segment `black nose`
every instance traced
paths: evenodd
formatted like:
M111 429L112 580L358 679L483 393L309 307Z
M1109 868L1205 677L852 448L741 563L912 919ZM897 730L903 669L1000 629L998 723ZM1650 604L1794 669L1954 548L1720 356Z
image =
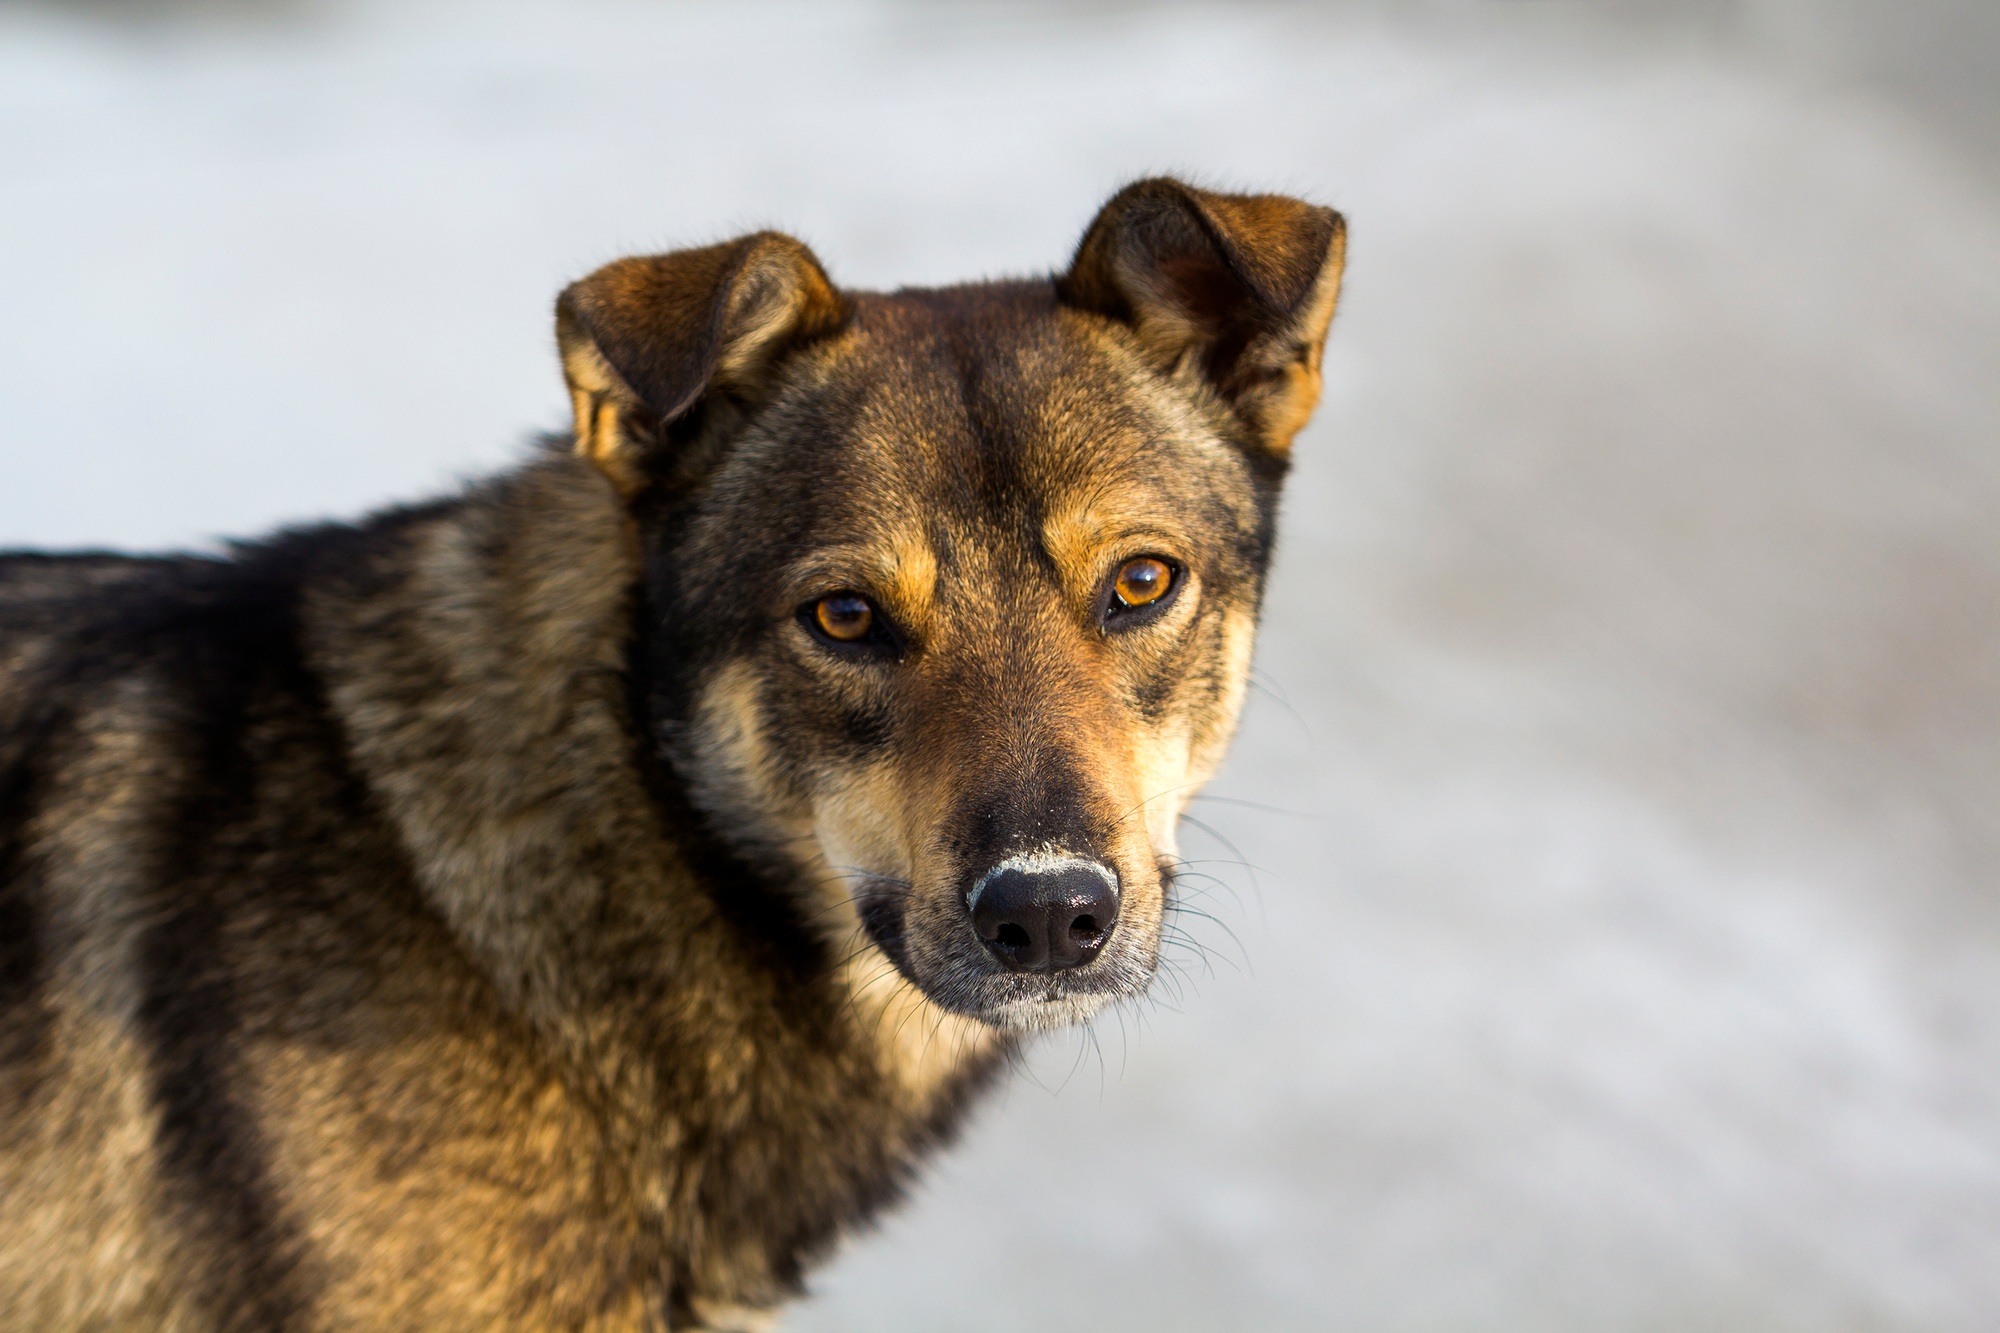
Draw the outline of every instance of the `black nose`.
M1112 932L1118 909L1118 888L1112 872L1095 863L1072 858L1044 868L1019 868L1004 865L990 874L977 891L972 906L973 927L982 941L1010 970L1050 972L1077 967L1095 958Z

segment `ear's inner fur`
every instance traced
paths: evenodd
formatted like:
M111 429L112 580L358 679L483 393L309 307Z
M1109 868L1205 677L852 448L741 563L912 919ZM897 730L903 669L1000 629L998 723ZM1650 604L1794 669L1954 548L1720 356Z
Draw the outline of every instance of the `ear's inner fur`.
M557 335L573 408L576 447L629 496L643 487L672 426L708 395L755 396L767 371L788 348L837 331L850 309L806 246L785 235L765 232L722 245L616 261L566 289L557 302Z
M1345 251L1345 224L1338 213L1283 196L1230 195L1198 190L1172 179L1154 179L1130 185L1111 200L1089 228L1057 290L1066 303L1127 325L1145 355L1162 371L1188 367L1244 421L1253 445L1282 456L1318 401L1323 346L1338 292Z

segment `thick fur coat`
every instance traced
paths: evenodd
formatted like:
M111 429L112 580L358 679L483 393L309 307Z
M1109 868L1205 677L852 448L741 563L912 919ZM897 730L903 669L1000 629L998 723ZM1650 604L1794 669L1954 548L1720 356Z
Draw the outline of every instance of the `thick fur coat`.
M611 265L563 294L557 324L577 429L517 469L441 502L240 546L225 557L16 556L0 559L0 1329L629 1329L762 1327L839 1235L889 1201L1027 1034L1143 992L1172 906L1173 823L1223 750L1240 704L1289 441L1311 409L1342 259L1339 217L1288 198L1213 194L1157 179L1117 195L1057 279L875 295L838 291L799 243L775 234Z

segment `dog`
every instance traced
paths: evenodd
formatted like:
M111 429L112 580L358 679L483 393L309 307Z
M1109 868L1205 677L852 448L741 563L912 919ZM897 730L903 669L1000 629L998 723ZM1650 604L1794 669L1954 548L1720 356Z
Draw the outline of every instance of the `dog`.
M1242 702L1290 444L1314 407L1345 251L1339 214L1286 196L1217 194L1162 177L1131 184L1103 206L1060 276L878 294L837 289L805 245L777 232L607 265L560 294L555 327L575 425L519 466L444 500L235 546L225 556L16 555L0 560L0 1329L17 1330L764 1329L838 1239L891 1202L1028 1037L1141 995L1155 972L1172 899L1176 819L1221 758Z

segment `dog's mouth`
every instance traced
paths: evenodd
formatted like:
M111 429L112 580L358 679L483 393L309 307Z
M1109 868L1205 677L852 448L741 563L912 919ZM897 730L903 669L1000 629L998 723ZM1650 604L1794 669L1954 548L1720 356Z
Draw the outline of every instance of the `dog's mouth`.
M857 902L860 920L870 941L893 964L899 975L939 1007L1009 1031L1036 1031L1084 1023L1106 1006L1142 994L1151 982L1157 949L1130 948L1138 929L1129 921L1103 933L1083 965L1030 967L1010 966L1001 959L1006 949L981 940L969 915L959 918L956 929L924 931L911 919L909 890L885 883L860 895Z

